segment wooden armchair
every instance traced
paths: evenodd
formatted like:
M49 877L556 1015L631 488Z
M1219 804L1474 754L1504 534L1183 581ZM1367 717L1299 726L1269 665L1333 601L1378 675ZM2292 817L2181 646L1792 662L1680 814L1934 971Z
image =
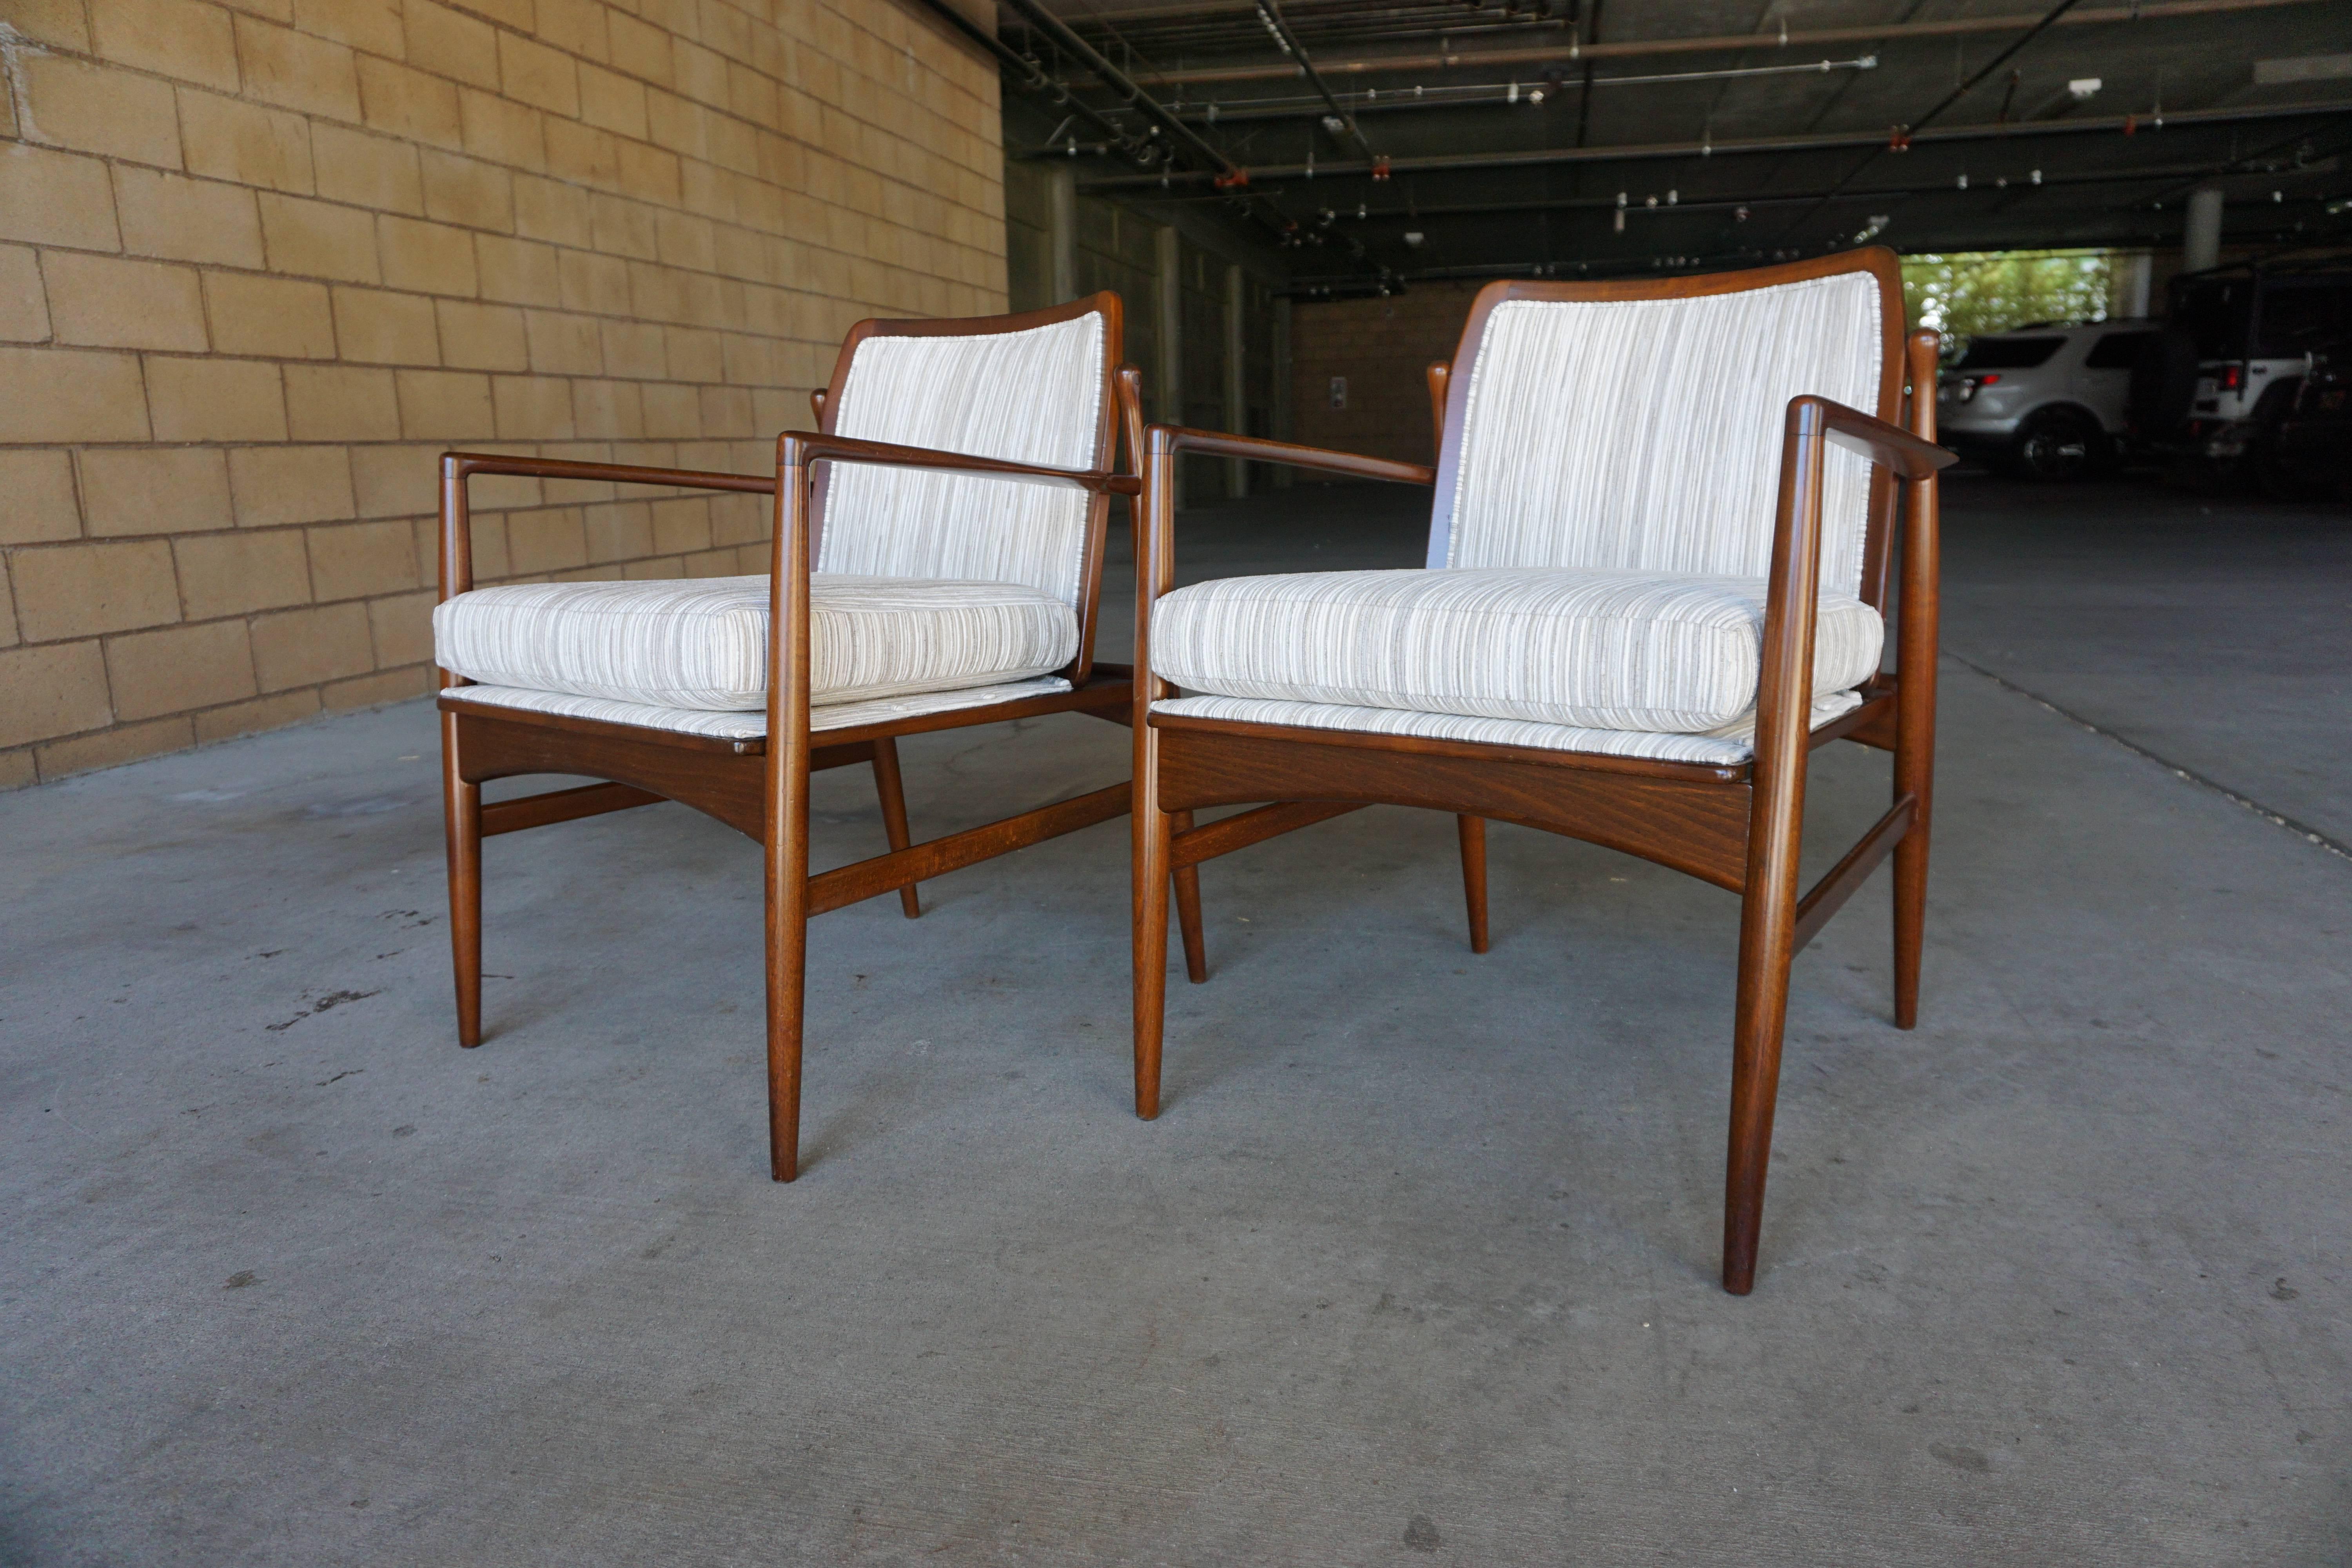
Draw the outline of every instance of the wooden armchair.
M480 839L669 798L708 813L761 843L766 874L768 1063L772 1172L782 1182L797 1174L805 926L809 917L898 889L911 919L917 882L1121 815L1131 798L1125 783L927 843L910 844L894 743L899 735L1068 711L1129 721L1130 671L1093 661L1108 498L1139 487L1111 468L1119 433L1136 451L1141 428L1139 379L1120 365L1122 304L1109 292L1045 311L961 321L867 321L852 331L815 405L822 429L782 436L774 479L450 452L443 458L440 601L435 616L459 1042L480 1043ZM514 475L767 494L775 497L774 560L765 577L473 586L467 480L476 475ZM820 875L809 870L809 773L856 763L874 767L890 851ZM484 805L483 782L520 773L570 773L609 782Z
M1903 428L1903 307L1896 258L1875 248L1743 273L1621 283L1496 282L1476 296L1452 365L1432 367L1443 422L1436 468L1162 426L1148 431L1138 612L1134 790L1135 1068L1138 1115L1159 1112L1170 871L1372 803L1429 807L1458 815L1474 947L1485 948L1484 818L1516 822L1638 854L1741 896L1722 1281L1735 1294L1752 1289L1791 959L1885 858L1895 856L1895 1022L1915 1023L1927 855L1937 651L1937 472L1953 458L1934 445L1936 334L1910 338L1908 428ZM1171 592L1173 464L1188 451L1435 487L1427 568L1218 580ZM1800 897L1797 880L1808 752L1840 737L1895 752L1893 805L1818 885ZM1880 673L1896 489L1904 496L1898 668ZM1260 802L1255 809L1192 827L1195 809Z

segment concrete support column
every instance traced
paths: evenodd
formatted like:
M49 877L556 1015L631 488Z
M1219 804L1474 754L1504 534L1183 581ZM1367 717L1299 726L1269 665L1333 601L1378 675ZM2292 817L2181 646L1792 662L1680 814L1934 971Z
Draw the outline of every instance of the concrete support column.
M1286 441L1293 440L1292 384L1292 302L1286 295L1274 300L1271 349L1273 437ZM1290 489L1297 471L1286 466L1274 468L1274 484L1276 489Z
M1247 434L1246 383L1244 372L1246 279L1241 266L1230 263L1225 269L1223 323L1224 351L1224 426L1230 433ZM1227 499L1239 499L1247 494L1247 465L1243 459L1230 458L1226 461Z
M2189 194L2184 236L2183 269L2197 272L2218 265L2222 226L2223 194L2217 185L2198 187Z
M2144 318L2149 314L2152 289L2153 257L2149 251L2116 252L2111 259L2108 312L2109 318Z
M1155 290L1156 336L1159 346L1156 384L1151 389L1157 422L1181 426L1185 421L1181 247L1181 236L1173 226L1160 227L1155 237ZM1180 508L1185 503L1184 464L1180 462L1176 478L1176 502Z
M1069 163L1052 163L1047 183L1051 302L1058 305L1073 299L1077 295L1076 265L1076 170Z

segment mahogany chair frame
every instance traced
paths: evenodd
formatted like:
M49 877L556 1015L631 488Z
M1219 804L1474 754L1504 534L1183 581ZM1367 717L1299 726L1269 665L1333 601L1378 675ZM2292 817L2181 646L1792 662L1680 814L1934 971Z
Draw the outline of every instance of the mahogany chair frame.
M1753 1288L1791 961L1884 859L1895 858L1895 1023L1916 1024L1932 792L1938 602L1937 471L1956 459L1934 444L1937 334L1921 331L1903 342L1900 277L1893 253L1877 248L1739 273L1657 280L1499 283L1480 292L1458 351L1475 354L1493 308L1507 300L1612 300L1690 298L1866 270L1880 286L1883 360L1874 414L1801 395L1786 406L1752 763L1724 766L1160 714L1150 705L1173 689L1150 674L1152 603L1173 586L1173 479L1178 455L1187 452L1283 464L1341 476L1428 485L1450 498L1462 444L1469 378L1433 364L1429 379L1440 418L1435 468L1162 425L1147 431L1136 624L1134 862L1135 1081L1138 1116L1159 1114L1167 961L1168 873L1370 804L1395 804L1457 815L1474 948L1486 947L1484 818L1514 822L1641 856L1741 896L1722 1267L1725 1289L1744 1296ZM1885 612L1898 489L1904 501L1896 668L1866 684L1859 709L1809 731L1826 444L1864 454L1873 464L1861 595ZM1841 738L1894 752L1892 805L1812 889L1799 894L1798 874L1809 752ZM1210 806L1262 803L1252 809L1194 827L1190 814ZM1453 523L1443 498L1433 520L1433 559Z
M771 495L774 505L767 737L733 740L511 709L467 699L462 678L439 670L452 943L460 1045L481 1043L481 838L672 799L740 830L761 846L765 884L767 1052L772 1175L780 1182L797 1176L806 924L811 917L897 889L908 918L918 915L917 883L1124 814L1131 804L1127 782L921 844L909 841L895 742L901 736L1069 711L1127 723L1133 705L1129 668L1094 660L1109 497L1138 494L1139 481L1116 470L1117 438L1139 454L1142 429L1140 375L1121 365L1122 301L1108 291L1052 309L982 319L862 321L845 339L827 388L812 395L821 428L780 436L775 477L451 452L442 458L439 597L444 602L474 586L467 479L505 475ZM1081 489L1090 495L1080 576L1078 654L1064 674L1071 690L821 731L810 730L810 577L822 523L824 464L844 461L992 476ZM869 337L1006 333L1059 323L1097 310L1105 314L1100 469L1076 471L845 437L833 430L856 349ZM813 875L808 861L809 774L861 763L874 767L889 847L887 853ZM537 773L583 775L606 782L485 804L480 785L498 777ZM1198 946L1196 891L1187 940Z

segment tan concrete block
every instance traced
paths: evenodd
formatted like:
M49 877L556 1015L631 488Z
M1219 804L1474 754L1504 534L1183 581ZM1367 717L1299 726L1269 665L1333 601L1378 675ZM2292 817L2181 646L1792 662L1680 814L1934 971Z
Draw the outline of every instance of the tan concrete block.
M758 432L748 389L734 387L704 386L698 389L700 429L705 437L748 437Z
M510 570L518 575L540 574L583 566L588 563L584 530L580 508L562 508L510 513L507 518Z
M352 51L341 44L241 15L236 20L236 41L246 96L306 113L355 122L361 119L361 101Z
M492 235L477 235L476 250L480 289L485 299L528 305L554 305L561 302L561 279L557 251L549 246Z
M688 578L700 578L740 574L741 568L736 551L731 549L712 549L683 557L684 575Z
M288 366L286 372L290 437L296 441L319 442L374 441L398 438L401 431L393 371L341 366Z
M611 59L605 5L602 0L536 0L532 14L538 37L548 44L575 57L600 62Z
M0 246L0 340L20 342L41 342L50 338L52 331L37 252L26 247Z
M698 44L685 37L673 38L672 52L673 75L677 91L687 99L716 108L728 107L727 60L724 55Z
M71 543L16 550L12 558L19 631L27 642L47 642L171 623L181 619L179 596L172 572L169 545L161 540L129 542Z
M240 84L229 12L193 0L92 0L90 9L96 51L124 65L236 93Z
M312 127L313 154L318 193L322 196L375 210L420 216L425 211L425 195L415 146L390 137L324 123Z
M427 0L405 0L404 13L409 61L421 69L494 91L498 86L497 32L490 25Z
M397 372L403 437L410 440L433 439L458 442L492 438L495 434L495 416L488 375L441 371L405 370Z
M625 316L632 313L631 282L627 264L617 258L579 250L564 250L558 258L562 304L568 309L609 316Z
M404 56L405 41L400 0L293 0L293 23L300 31L396 60Z
M375 666L368 605L362 601L290 610L255 618L251 632L254 668L260 691L271 693L373 671Z
M349 711L408 700L426 694L432 689L430 668L413 668L358 677L326 687L321 694L325 707L331 711Z
M432 300L420 296L340 287L333 290L333 311L341 357L351 362L431 366L440 363L437 330Z
M619 10L608 12L607 26L611 63L632 75L650 82L667 85L674 79L671 52L671 34L661 27Z
M106 645L107 664L117 718L127 721L182 712L257 695L246 624L241 620L228 620L110 638Z
M373 283L380 280L373 216L365 211L335 204L264 192L258 198L265 245L271 271L350 282Z
M715 270L716 262L714 228L709 220L684 214L664 211L657 214L656 226L658 258L667 265L703 271Z
M287 438L286 403L278 367L273 363L217 358L196 360L149 357L144 365L148 405L155 439L164 441L278 441Z
M265 263L256 195L240 186L118 164L113 172L124 248L135 254L259 269Z
M739 494L709 498L713 545L732 546L761 542L768 535L772 504L767 497Z
M218 448L121 448L92 447L79 453L81 489L89 535L140 535L226 528L234 523L226 464Z
M113 720L100 645L92 640L52 646L14 648L0 652L0 687L10 698L0 705L0 746L12 746L102 727Z
M81 0L9 0L7 21L25 38L34 43L56 46L88 53L92 45Z
M322 708L317 692L305 689L283 692L201 711L192 716L195 743L200 746L232 738L282 728L317 715Z
M323 284L215 270L205 275L205 298L215 344L222 353L287 358L332 359L337 352L328 287Z
M530 171L544 170L547 158L541 110L469 87L458 89L465 150L473 155L505 167Z
M656 501L651 506L656 554L683 554L709 549L713 543L708 500L688 497Z
M344 524L307 530L315 598L323 603L415 590L420 584L414 534L407 522L398 521Z
M600 324L606 374L635 379L658 379L667 374L664 329L656 324L606 320Z
M367 607L374 647L375 668L390 668L429 661L435 653L430 615L437 595L430 590L413 594L389 596L369 602Z
M0 449L0 546L75 539L82 533L69 454L60 451Z
M152 78L43 52L16 52L13 85L20 95L19 110L47 142L63 147L120 157L152 165L175 169L182 166L180 127L171 85Z
M55 349L0 347L0 444L148 440L149 429L139 360L128 354Z
M619 187L637 198L671 207L682 202L681 162L677 154L627 140L616 140L620 170ZM731 202L727 210L732 215Z
M182 537L173 542L182 596L188 619L200 620L309 602L310 595L305 547L301 531L292 529L236 530Z
M94 733L39 746L36 753L43 780L52 781L189 748L193 743L191 722L187 717L176 716L134 724L123 724Z
M300 115L189 89L180 89L180 110L188 169L191 173L250 186L306 195L316 188L308 123Z
M551 115L544 122L549 172L558 178L605 189L617 188L621 184L620 142L611 132Z
M547 376L496 376L493 385L497 435L504 441L568 440L574 433L569 385L565 381Z
M479 291L472 236L466 230L447 226L386 216L377 219L377 238L384 281L393 287L441 295L473 297Z
M707 161L709 154L709 126L712 116L709 110L680 96L655 88L647 89L648 139L655 144L688 158Z
M394 134L448 149L464 144L457 89L454 83L400 64L363 55L358 58L357 68L363 114L367 125Z
M440 221L510 233L514 226L512 180L508 172L475 159L433 152L422 153L426 214Z
M522 312L518 308L444 300L436 302L445 364L462 369L519 371L528 368L530 363L525 338Z
M593 563L608 563L643 557L654 552L650 502L637 501L592 507L583 511L588 558Z
M46 255L43 268L50 313L59 342L94 346L143 348L199 352L208 346L198 279L194 268L160 263L52 250Z
M520 174L516 181L517 233L529 237L579 248L591 246L590 193L561 182Z
M293 18L292 0L223 0L231 9L283 24L291 25Z
M701 435L698 389L689 385L655 382L644 384L639 390L644 417L644 434L654 438L692 439Z
M121 247L106 164L98 159L49 151L19 142L9 144L0 161L0 238L111 251Z
M526 314L530 369L542 375L597 375L604 370L598 322L593 319L536 310Z
M339 446L304 447L299 446L240 447L228 453L228 468L236 522L246 528L346 519L355 515L354 493L347 449Z
M583 378L572 383L575 428L580 437L590 438L639 439L645 435L645 421L637 384Z
M367 518L415 515L436 510L438 504L438 460L443 446L436 444L411 446L375 446L353 447L351 452L353 488L357 515Z
M11 790L28 786L40 781L33 748L26 746L0 753L0 790Z
M501 33L498 37L499 87L504 95L565 117L577 117L580 106L577 75L572 55L510 33Z
M646 93L643 83L594 65L583 64L579 67L581 117L588 123L640 142L648 139Z
M594 248L604 254L651 260L658 257L659 213L646 205L615 196L597 195L591 197L590 207Z
M722 338L719 333L701 330L673 327L663 330L668 377L674 380L715 383L723 379Z

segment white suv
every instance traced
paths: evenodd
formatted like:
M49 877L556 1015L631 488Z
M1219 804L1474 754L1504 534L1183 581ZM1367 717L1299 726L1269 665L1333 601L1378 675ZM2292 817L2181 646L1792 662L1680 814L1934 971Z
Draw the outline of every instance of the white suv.
M1938 378L1937 436L1942 444L2017 476L2040 479L2068 479L2110 468L2125 431L2134 367L2158 331L2154 321L2116 320L2084 325L2042 324L1977 336Z

